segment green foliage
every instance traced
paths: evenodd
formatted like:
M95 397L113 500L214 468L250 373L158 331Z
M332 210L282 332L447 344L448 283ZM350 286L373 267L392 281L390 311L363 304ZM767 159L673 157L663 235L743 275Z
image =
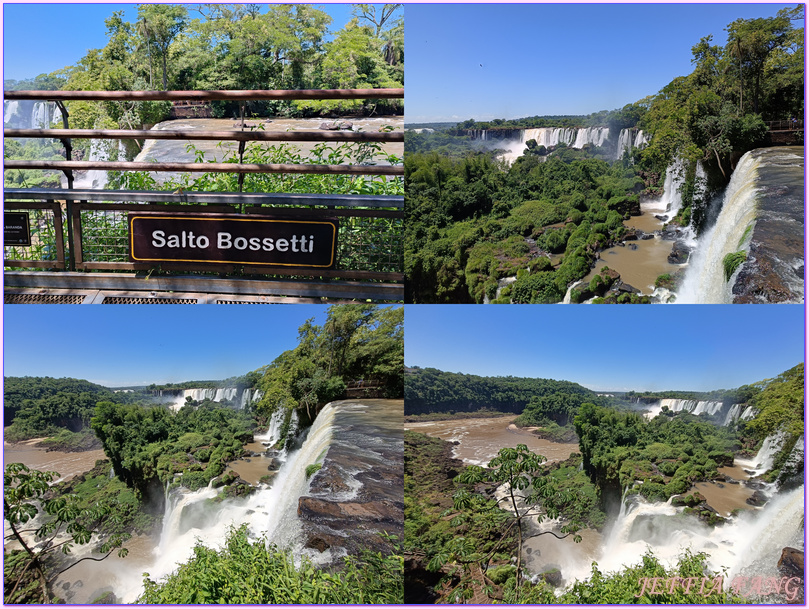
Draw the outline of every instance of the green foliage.
M598 401L598 397L591 391L573 382L513 377L484 377L466 374L445 372L432 368L413 367L405 370L405 414L410 415L449 411L472 412L486 408L520 415L532 403L542 403L542 412L529 412L523 425L535 424L534 418L546 416L560 421L568 417L573 411L577 396L590 401ZM543 400L546 395L549 401Z
M316 464L311 464L306 467L305 474L307 479L311 478L311 477L322 468L322 464L318 463L314 463Z
M283 192L287 193L404 195L403 180L399 176L388 179L384 176L357 176L337 174L302 174L252 173L244 175L242 190L246 192ZM354 164L375 165L380 163L401 164L401 159L393 155L387 155L378 143L350 143L340 144L318 143L306 154L302 153L300 147L292 144L277 144L249 143L245 149L242 162L250 164L328 164L335 165ZM170 191L180 190L200 192L239 192L239 176L235 174L214 173L182 174L157 183L149 172L121 172L112 176L106 187L110 189L144 189ZM222 148L222 157L209 159L204 152L189 143L187 150L195 154L195 162L239 163L239 151Z
M741 604L745 600L736 593L722 591L723 574L709 571L705 566L706 554L685 550L676 566L667 569L651 551L645 554L638 563L615 573L603 573L594 562L589 579L577 582L561 596L556 596L552 588L543 582L537 584L523 585L518 600L513 579L506 589L504 599L505 603L546 604L574 604L578 605L599 604ZM673 587L671 581L677 581Z
M25 556L18 556L13 562L18 568L9 573L4 568L6 593L4 599L6 603L17 602L33 593L30 580L24 580L25 573L30 570L38 580L41 595L48 603L53 600L52 586L57 575L79 563L82 558L56 572L47 557L57 552L68 556L76 545L85 545L91 542L94 534L100 531L105 524L120 522L120 517L113 506L97 503L91 506L82 506L77 496L68 494L49 495L50 483L59 475L55 472L43 472L30 469L22 463L11 463L6 465L4 472L4 518L8 522L11 532L9 536L22 546ZM117 549L120 557L126 556L127 550L121 547L129 534L117 532L104 537L93 549L103 555L93 560L102 560ZM24 530L20 526L29 523L36 527L33 531L37 546L31 545L23 535Z
M103 401L98 404L91 424L112 463L116 475L129 487L135 490L137 497L145 503L151 501L158 506L162 504L166 484L172 481L177 473L183 473L182 485L192 490L206 486L210 480L223 472L227 462L241 456L244 443L250 440L253 422L246 413L222 407L215 403L205 402L196 407L186 404L175 414L162 407L148 407Z
M358 305L336 305L329 308L326 323L321 328L308 319L299 329L298 347L280 354L270 365L259 371L262 375L257 385L265 393L256 408L258 415L266 419L279 407L291 411L297 408L304 421L312 421L324 404L342 397L348 384L361 381L363 386L376 391L378 397L398 397L402 396L403 344L403 307L382 307Z
M804 364L801 363L779 375L774 379L761 382L764 388L752 398L752 404L758 411L755 417L746 424L746 432L752 432L759 441L781 429L792 436L802 435L804 431L804 398L803 394L804 378Z
M63 430L77 432L87 428L97 401L104 399L117 399L112 391L105 387L82 380L66 378L58 379L47 377L4 377L4 416L7 426L4 432L5 440L14 442L37 437L53 435Z
M246 524L239 528L231 531L222 550L216 551L198 544L194 549L194 557L173 574L158 582L144 578L144 594L138 599L138 603L149 604L399 604L403 602L403 557L398 552L385 556L368 552L359 557L344 557L342 568L334 572L323 570L304 558L298 566L291 555L267 543L266 539L248 540Z
M736 270L747 258L747 251L740 251L733 253L727 254L722 261L725 279L726 283L731 277Z
M584 467L594 484L604 491L615 493L641 480L640 492L649 499L664 500L672 495L682 493L695 481L711 479L716 476L718 463L732 463L733 452L741 447L732 430L717 426L687 413L681 413L671 418L659 416L648 422L636 413L624 413L590 404L583 404L574 422L584 460Z

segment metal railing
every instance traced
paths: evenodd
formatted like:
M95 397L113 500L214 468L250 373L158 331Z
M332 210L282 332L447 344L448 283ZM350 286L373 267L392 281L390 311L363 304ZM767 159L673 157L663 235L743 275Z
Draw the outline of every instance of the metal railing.
M210 275L208 289L217 291L217 279L250 276L276 281L279 277L314 278L334 287L339 280L377 284L387 300L403 298L403 196L327 195L241 192L245 174L329 174L403 177L402 165L244 163L245 144L249 142L403 142L403 131L371 132L334 131L312 132L245 130L244 105L240 106L242 131L135 130L69 129L69 113L63 102L69 100L227 100L231 101L293 99L386 99L403 97L403 89L361 90L232 91L5 91L5 99L55 101L61 112L64 129L4 129L5 138L54 138L64 143L66 160L4 160L4 169L60 170L65 173L68 189L4 189L4 210L30 211L31 247L5 246L4 266L14 268L57 269L75 275L92 271L129 271L172 274L179 271ZM216 265L163 262L158 264L134 262L126 256L129 239L126 216L129 211L214 212L252 216L305 217L327 216L341 218L336 263L329 269L265 267L259 264ZM169 163L122 161L72 161L72 139L125 140L199 140L239 142L238 162L218 163ZM73 190L74 170L231 173L237 175L239 192L224 193L92 190ZM38 273L29 273L32 285L36 285ZM253 286L252 290L259 294L262 288ZM361 292L366 298L368 290L366 285ZM401 292L402 296L391 298L391 294Z
M803 120L799 119L782 119L784 120L770 121L764 121L765 124L770 131L803 131Z

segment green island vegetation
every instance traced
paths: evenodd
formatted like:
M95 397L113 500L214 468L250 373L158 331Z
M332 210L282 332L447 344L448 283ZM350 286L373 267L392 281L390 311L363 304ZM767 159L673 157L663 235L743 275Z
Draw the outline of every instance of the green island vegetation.
M124 557L129 536L143 534L159 538L167 492L178 484L190 491L208 486L219 490L214 502L253 493L256 489L227 466L245 454L244 445L265 428L277 409L285 415L280 444L292 444L297 434L312 424L326 403L344 397L347 385L362 379L368 397L395 398L402 397L403 339L403 308L368 305L333 305L322 327L308 320L298 330L298 346L279 355L271 364L236 378L206 383L221 387L239 386L263 392L262 398L241 411L237 405L189 398L175 413L158 393L200 387L194 382L154 385L116 392L83 380L24 377L5 377L6 442L42 438L49 450L84 450L102 447L106 456L92 470L58 483L59 473L38 471L19 463L6 463L4 482L4 515L13 530L6 540L14 539L21 549L5 550L4 597L6 603L58 603L60 591L53 586L58 575L83 560L102 560L116 550ZM247 537L244 528L233 531L225 549L219 552L197 546L193 560L165 581L146 580L141 603L393 603L402 598L402 561L396 537L387 538L388 551L347 557L341 566L325 569L304 561L299 564L290 553ZM93 551L76 560L69 552L71 546L88 546ZM68 442L67 436L93 440L89 443ZM236 585L235 573L246 574L241 586ZM261 571L260 580L247 577ZM285 597L278 589L289 587Z
M540 535L571 536L576 542L587 528L600 531L607 525L608 513L630 494L639 494L642 501L665 502L673 496L673 505L684 507L680 517L711 527L723 526L729 520L720 516L692 486L699 481L727 481L717 468L733 464L734 456L750 457L775 433L784 437L771 468L759 477L783 492L803 484L803 452L793 450L804 434L803 363L780 375L732 390L693 392L628 393L612 403L584 398L572 413L580 451L563 460L550 463L524 445L501 449L487 467L469 466L452 456L452 443L411 431L405 433L405 596L407 603L494 603L557 604L738 603L751 602L737 592L709 583L700 591L679 586L652 591L639 585L646 578L690 578L713 583L724 574L708 569L704 552L684 550L676 565L666 566L652 548L618 572L604 572L595 561L587 579L564 582L558 569L536 574L523 569L521 547L527 539ZM418 409L463 418L468 412L457 410L451 391L473 386L476 395L463 398L488 406L494 389L515 391L505 401L516 400L516 387L551 386L559 381L451 374L432 369L408 368L405 377L405 394L422 396ZM664 409L650 421L639 413L643 405L628 401L668 394L687 394L689 399L704 399L705 394L753 409L755 416L726 425L706 413L696 415ZM570 417L569 403L562 399L544 403L544 425ZM559 529L540 529L529 523L558 517ZM510 412L524 417L533 402L524 400Z
M707 202L729 182L734 160L745 152L767 144L768 129L765 121L786 120L804 116L804 78L803 6L781 10L775 18L738 19L727 26L728 42L723 48L713 44L709 34L691 48L693 72L677 78L656 93L620 109L576 117L537 117L479 122L470 119L448 128L405 132L405 180L406 200L405 269L409 303L555 303L563 300L571 284L583 278L594 268L598 252L623 241L627 230L622 221L640 213L639 201L662 194L664 176L676 157L683 161L682 209L670 223L703 231L707 218ZM499 141L517 137L517 129L551 127L610 127L609 145L574 150L563 144L547 148L530 139L524 154L510 165L499 158ZM610 289L619 274L605 266L589 285L572 291L569 299L575 303L590 299L597 303L647 303L649 298ZM646 147L625 152L620 160L612 160L621 129L640 129L650 138ZM517 281L498 290L498 280L515 276ZM724 263L729 275L741 261L735 258ZM475 132L486 129L487 142L475 139ZM706 178L697 178L696 166L701 162ZM672 288L676 276L659 280Z

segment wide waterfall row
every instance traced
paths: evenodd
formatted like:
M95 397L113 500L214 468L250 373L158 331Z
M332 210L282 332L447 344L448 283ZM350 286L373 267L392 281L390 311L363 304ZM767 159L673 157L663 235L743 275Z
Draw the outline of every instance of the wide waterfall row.
M539 145L547 147L556 146L563 143L570 147L580 149L587 145L602 146L609 136L609 127L591 127L589 128L550 128L528 129L523 130L521 140L523 144L533 139Z
M741 420L746 420L754 415L753 407L749 407L742 413L742 404L735 404L725 409L722 401L708 401L677 399L661 399L652 406L646 414L646 418L651 419L660 414L665 406L669 411L678 412L687 412L695 415L706 414L722 421L722 425L726 426Z
M224 388L209 388L187 389L177 398L172 406L173 410L179 410L189 397L193 400L200 402L206 399L217 402L221 402L225 400L235 403L240 409L244 409L261 399L263 394L260 390L248 388L239 390L237 387L226 387Z
M33 129L50 128L53 123L62 120L61 112L54 102L27 100L4 101L4 127L18 129Z

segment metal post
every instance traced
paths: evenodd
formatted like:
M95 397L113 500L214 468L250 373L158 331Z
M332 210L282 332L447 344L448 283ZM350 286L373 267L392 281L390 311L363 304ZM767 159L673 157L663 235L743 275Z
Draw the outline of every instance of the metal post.
M67 249L68 257L68 271L75 271L74 243L73 238L72 213L72 207L73 203L71 199L66 199L66 213L68 237L68 245ZM69 124L69 114L64 104L61 100L54 100L61 112L64 129L70 129ZM72 143L70 138L60 138L65 149L66 161L72 161ZM63 172L66 175L68 190L74 190L74 177L71 169L64 169Z

